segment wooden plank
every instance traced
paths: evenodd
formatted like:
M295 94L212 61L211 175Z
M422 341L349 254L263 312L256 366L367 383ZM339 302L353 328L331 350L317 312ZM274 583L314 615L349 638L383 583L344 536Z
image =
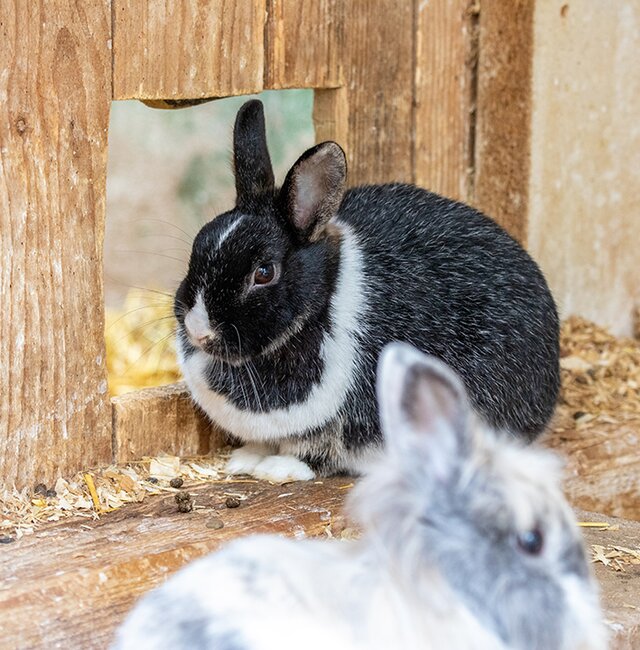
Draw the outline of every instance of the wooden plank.
M462 201L470 201L472 188L475 86L477 57L477 16L480 9L473 0L439 0L418 3L416 15L415 99L415 183L441 194Z
M341 50L344 10L344 3L337 0L267 0L267 18L265 30L265 88L275 89L286 88L326 88L337 87L341 82Z
M114 30L113 53L114 99L189 99L247 94L262 91L263 83L265 0L211 0L204 2L197 0L113 0Z
M241 535L267 532L295 536L323 536L328 524L345 526L340 510L350 479L334 478L318 483L303 483L281 486L242 481L190 487L197 510L186 514L178 513L172 495L150 498L142 504L131 505L95 521L85 520L57 524L3 548L4 561L0 566L0 618L4 648L105 648L111 639L114 630L138 596L163 581L170 574L186 563ZM640 641L640 620L634 607L640 607L640 567L631 565L623 574L599 564L594 567L601 586L605 615L614 633L613 650L637 648ZM640 523L609 519L590 513L577 513L581 521L607 521L619 525L616 531L584 530L587 544L613 545L640 548ZM226 509L223 504L227 493L246 495L238 509ZM216 530L208 526L214 518L222 520L224 528Z
M377 0L374 11L366 0L354 0L346 3L342 53L345 83L344 91L326 91L321 94L314 111L314 118L323 138L337 139L346 151L349 167L348 181L350 185L413 180L413 116L414 0ZM339 123L346 118L347 124Z
M201 556L234 537L260 532L311 536L322 535L347 491L340 488L351 481L337 478L318 483L276 486L255 482L237 482L204 485L189 489L197 509L190 513L179 513L172 495L150 498L141 504L132 505L103 517L98 521L64 522L3 547L3 561L0 565L0 624L3 648L50 648L61 647L90 649L107 647L114 630L137 597L189 561ZM225 509L225 492L247 496L238 509ZM218 531L206 526L213 516L221 519L225 526Z
M480 15L475 160L474 205L493 217L521 242L526 242L529 201L528 185L530 170L531 92L533 44L533 14L536 3L531 0L514 0L510 2L482 2Z
M162 452L180 456L189 456L207 454L210 450L222 446L223 438L222 432L215 429L209 420L194 404L184 382L176 384L136 391L112 399L114 455L115 462L122 463L148 456L155 456Z
M347 88L342 87L337 89L321 90L316 90L314 94L313 120L314 124L316 141L320 142L331 140L338 142L346 150L349 137L348 92Z
M104 315L102 271L108 117L111 94L111 17L109 0L87 3L3 1L0 5L0 60L12 63L0 73L0 396L0 483L23 486L38 481L51 482L60 474L70 474L85 466L109 461L111 454L111 421L107 390L104 344Z
M532 126L529 225L529 246L546 273L564 315L576 313L606 326L616 334L632 335L634 306L640 305L640 265L638 259L640 200L640 67L637 60L640 47L640 3L627 0L612 0L606 3L595 3L585 0L566 3L555 1L536 4L534 40L536 44L532 93L534 108Z
M640 423L636 420L615 424L596 420L585 425L571 428L567 426L549 433L543 441L546 446L560 452L566 460L566 477L565 490L570 501L576 507L606 513L610 515L640 521L640 455L638 451L638 435L640 431Z

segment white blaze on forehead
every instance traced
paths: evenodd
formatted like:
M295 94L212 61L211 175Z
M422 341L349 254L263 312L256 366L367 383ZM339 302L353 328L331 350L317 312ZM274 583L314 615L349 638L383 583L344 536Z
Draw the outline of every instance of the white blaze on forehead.
M219 249L227 238L234 232L244 218L244 215L240 215L227 226L221 233L219 237L216 245L216 249Z
M197 295L195 303L186 315L184 323L188 334L195 341L204 337L213 335L203 298L203 294L201 290Z

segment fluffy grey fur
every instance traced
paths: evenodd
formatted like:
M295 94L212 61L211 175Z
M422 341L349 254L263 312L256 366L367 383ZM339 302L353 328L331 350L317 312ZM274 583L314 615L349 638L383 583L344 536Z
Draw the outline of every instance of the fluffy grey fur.
M393 344L383 353L378 386L386 445L385 455L350 496L350 512L362 523L364 534L358 542L294 541L268 535L237 540L220 551L192 564L141 600L117 634L116 650L153 650L182 648L196 650L324 650L328 647L344 650L442 650L602 650L607 646L596 589L573 515L565 501L556 479L557 460L549 452L527 447L481 426L470 410L464 386L446 366L404 344Z
M290 171L281 190L275 187L265 138L262 105L254 100L241 108L235 126L236 208L207 224L195 239L188 273L175 297L181 365L195 399L215 422L241 441L262 446L253 450L259 457L277 454L299 458L319 473L360 470L382 443L374 395L375 365L383 345L394 340L406 341L446 362L459 374L479 415L489 424L530 442L543 431L552 414L559 389L558 320L555 305L540 269L519 244L492 220L470 207L411 185L399 184L358 187L345 192L346 166L343 152L336 143L322 143L304 153ZM275 269L273 282L255 285L255 271L267 265Z

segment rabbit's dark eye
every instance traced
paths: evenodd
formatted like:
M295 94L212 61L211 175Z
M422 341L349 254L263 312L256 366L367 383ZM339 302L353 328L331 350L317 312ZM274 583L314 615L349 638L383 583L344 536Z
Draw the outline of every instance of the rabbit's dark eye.
M255 285L265 285L271 283L274 279L276 275L276 268L274 263L268 262L260 265L254 272L253 280Z
M517 539L518 548L529 555L539 555L543 549L544 543L544 538L543 534L539 528L534 528L534 529L518 534Z

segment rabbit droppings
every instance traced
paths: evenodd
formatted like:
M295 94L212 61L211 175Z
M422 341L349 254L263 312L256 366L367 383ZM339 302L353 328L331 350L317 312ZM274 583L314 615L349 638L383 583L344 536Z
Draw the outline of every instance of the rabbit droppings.
M598 596L576 522L558 484L556 456L486 430L470 409L463 384L445 365L405 344L393 343L382 353L378 389L386 447L383 459L375 463L350 497L349 510L364 530L358 541L314 540L295 541L273 536L246 537L188 566L141 600L119 631L115 645L116 650L314 650L396 650L599 650L606 647Z
M553 411L559 387L559 339L557 311L542 273L526 252L496 223L472 208L410 185L396 184L365 186L345 191L346 163L343 151L335 142L324 142L305 152L290 170L281 189L276 189L266 141L262 104L257 99L242 105L233 131L237 206L204 226L195 238L187 274L175 296L180 365L193 397L214 422L246 446L234 452L227 470L276 481L310 478L339 472L359 473L379 451L382 442L375 402L375 363L384 344L395 340L406 341L446 362L462 377L474 406L488 424L530 441L543 431Z

